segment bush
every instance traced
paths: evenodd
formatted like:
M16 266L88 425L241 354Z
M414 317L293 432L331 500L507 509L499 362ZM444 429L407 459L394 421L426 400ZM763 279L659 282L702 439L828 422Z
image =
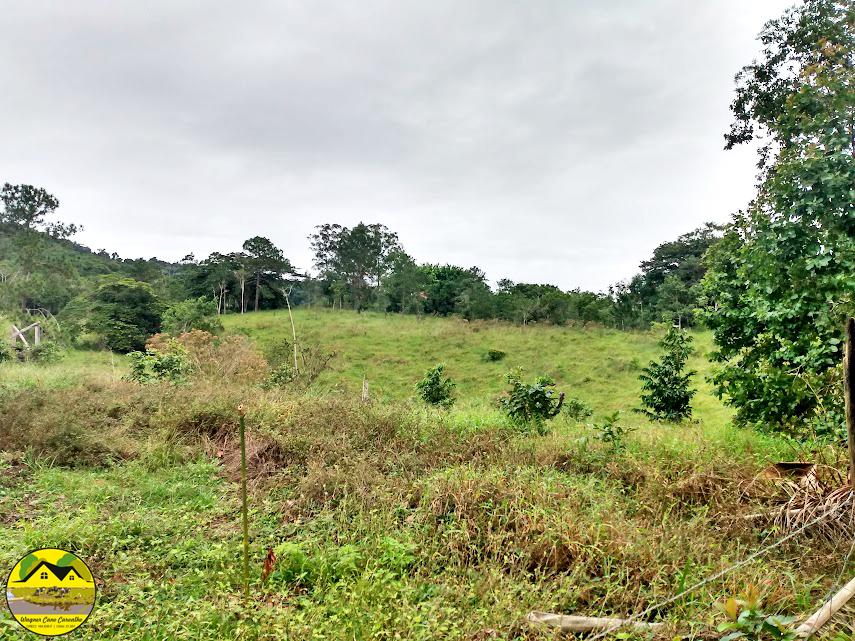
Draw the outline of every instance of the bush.
M483 359L486 362L497 362L503 360L506 356L506 352L501 350L493 349L488 349L488 351L484 354Z
M258 383L266 377L269 369L267 361L251 340L244 336L233 335L220 338L201 330L193 330L174 338L161 333L150 338L146 345L148 351L169 351L169 345L175 342L185 348L194 374L209 380L220 380L253 383Z
M147 283L111 275L103 277L92 297L92 305L91 314L85 325L86 330L98 334L109 349L125 353L140 350L144 348L147 337L159 331L161 323L161 306L151 286Z
M287 340L281 340L266 352L267 359L271 367L270 373L262 385L265 389L279 388L294 384L297 388L306 389L311 386L322 373L330 368L330 363L336 356L335 352L328 352L319 345L297 345L297 362L300 370L294 370L294 350L293 343Z
M145 352L136 351L128 354L130 361L130 372L126 379L143 384L153 382L165 381L177 384L186 382L193 369L186 348L174 340L167 345L167 349L160 351L148 348Z
M586 403L580 399L576 398L569 398L564 404L564 412L571 418L578 421L582 421L587 418L591 417L593 414L593 409Z
M642 382L643 393L641 399L643 407L637 410L653 420L678 421L691 417L692 411L690 403L696 391L688 386L695 371L683 371L687 360L694 350L691 345L692 337L676 327L671 327L659 345L666 350L660 361L653 361L643 369L639 378Z
M199 330L215 334L222 331L223 327L217 314L216 303L211 299L203 296L196 299L190 299L176 303L167 308L163 316L163 330L175 335L189 332L193 330Z
M445 364L438 364L427 370L423 379L417 383L416 388L419 395L426 403L448 408L455 403L454 390L456 384L450 377L443 378Z
M15 360L15 352L7 342L3 340L0 340L0 363Z
M65 350L57 344L52 342L43 342L38 345L31 348L27 353L27 357L30 361L41 364L49 364L61 361L65 356Z
M504 397L500 399L500 404L513 423L519 427L526 427L533 426L542 434L545 421L553 418L560 412L564 399L564 393L559 394L554 390L555 382L551 377L544 375L537 377L533 383L526 383L522 381L522 369L512 370L507 375L507 381L511 386Z
M597 434L596 438L605 443L610 444L615 452L623 450L624 446L623 440L626 435L635 429L626 428L619 423L620 415L620 410L605 416L602 423L598 423L593 426Z

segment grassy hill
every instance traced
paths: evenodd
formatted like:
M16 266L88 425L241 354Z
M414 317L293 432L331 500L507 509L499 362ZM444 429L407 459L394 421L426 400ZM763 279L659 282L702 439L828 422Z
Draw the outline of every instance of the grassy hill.
M500 322L482 321L467 322L461 319L312 309L298 309L293 312L299 342L316 344L336 353L331 370L319 378L321 387L351 395L360 394L363 377L367 378L372 395L384 400L399 400L414 397L414 386L428 368L442 361L448 374L457 381L461 407L474 409L488 407L506 386L504 375L510 368L523 367L530 376L545 373L555 378L559 388L595 406L598 411L630 410L638 405L640 369L658 355L660 332L624 332L610 329L543 326L515 326ZM287 310L223 316L225 329L247 335L267 350L292 336ZM689 366L698 371L697 384L700 390L696 404L699 419L721 426L729 419L729 412L711 394L704 376L711 371L706 355L712 348L711 337L705 333L694 333L696 353ZM484 356L488 349L504 350L506 357L499 362L485 362Z
M183 386L123 382L124 360L98 352L77 352L64 362L46 366L3 364L0 373L0 566L9 567L28 551L39 546L66 546L86 560L99 580L99 602L78 636L87 639L548 639L550 634L529 631L521 621L529 610L620 616L634 613L747 556L779 533L771 520L744 518L780 504L781 492L761 474L770 462L798 455L785 440L734 428L703 380L710 337L697 333L697 422L682 425L652 424L630 410L638 404L638 369L657 354L657 334L499 324L302 309L294 314L299 338L338 352L332 366L306 394L289 388L267 390L245 380L198 378ZM802 615L819 603L842 568L836 544L814 538L794 540L657 613L668 625L661 638L692 630L698 639L718 617L715 603L754 584L761 586L766 611ZM517 365L555 376L559 388L593 406L595 417L582 423L561 414L543 436L512 429L494 406L506 371ZM236 405L248 406L252 597L240 599L240 531ZM433 410L412 399L413 387L426 368L442 360L458 383L459 403L450 411ZM246 334L266 351L291 334L287 311L226 316L227 332ZM632 431L620 452L597 439L591 424L617 408ZM846 615L821 638L837 641L852 633ZM270 549L278 557L269 578L261 580L262 562ZM487 363L481 357L490 348L506 351L504 361ZM26 638L0 618L0 637ZM373 401L360 402L363 376L369 381Z

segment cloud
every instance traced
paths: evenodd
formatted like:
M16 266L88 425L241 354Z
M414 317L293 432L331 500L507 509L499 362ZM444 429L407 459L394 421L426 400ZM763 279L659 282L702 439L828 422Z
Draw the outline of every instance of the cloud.
M5 90L0 106L0 180L39 184L60 196L62 217L86 225L80 241L126 255L169 258L236 249L249 235L268 235L302 268L312 263L306 236L320 222L382 222L398 232L407 249L419 260L481 266L492 277L600 289L629 276L656 245L710 220L723 221L750 198L754 175L751 151L722 152L734 72L756 54L755 36L764 21L780 14L786 3L770 0L747 4L735 0L590 2L545 0L538 2L255 2L243 5L175 1L62 3L33 0L7 7L0 47L0 70Z

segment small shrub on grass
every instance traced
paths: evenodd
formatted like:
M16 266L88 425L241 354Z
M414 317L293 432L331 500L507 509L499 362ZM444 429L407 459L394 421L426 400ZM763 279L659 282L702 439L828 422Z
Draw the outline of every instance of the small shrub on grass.
M65 351L58 344L51 342L43 342L38 345L33 347L28 351L27 356L28 360L40 364L52 364L61 361L66 355Z
M419 395L425 402L429 404L447 408L452 406L455 402L454 391L456 384L450 377L443 377L445 364L438 364L426 372L424 378L416 384L416 389Z
M729 598L719 606L726 620L717 627L718 632L728 632L720 641L735 641L740 638L749 641L793 641L799 637L792 627L795 617L773 616L764 614L761 609L760 593L756 586L749 585L744 594L737 598Z
M527 383L522 380L522 369L512 370L507 375L507 382L511 385L504 397L500 399L500 405L515 426L526 428L534 426L538 432L543 433L545 421L554 418L561 410L564 399L564 392L558 394L554 388L556 384L551 377L544 375L537 377L533 383Z
M297 345L297 364L299 369L294 368L294 344L286 339L278 342L271 348L266 351L266 356L271 368L270 373L261 386L267 389L281 388L291 385L304 390L309 388L318 378L322 374L331 368L331 364L337 353L327 351L319 345Z
M571 418L578 421L582 421L592 416L593 414L593 409L586 403L580 399L576 398L568 398L564 404L564 412Z
M684 371L687 360L694 350L691 345L692 337L676 327L671 327L660 343L665 352L659 361L653 361L643 369L639 379L642 383L643 392L641 398L643 407L636 410L653 420L679 422L692 416L691 400L697 390L688 387L694 371Z
M185 300L169 306L163 314L163 331L176 335L189 332L193 330L199 330L215 334L222 331L223 327L217 314L217 306L213 299L203 296L198 298Z
M126 379L143 384L147 383L165 381L177 384L186 382L192 372L192 366L186 348L176 341L171 341L166 350L160 351L149 349L144 352L132 352L128 355L130 362L130 371Z
M11 361L15 359L15 355L14 351L8 343L4 340L0 340L0 363L8 361Z
M488 349L488 351L484 354L483 359L486 362L497 362L503 360L506 356L506 352L496 349Z
M630 428L626 428L619 423L621 411L617 411L604 417L603 422L594 424L593 428L597 432L596 438L604 443L611 445L614 452L621 452L624 448L624 437L629 433L636 430Z

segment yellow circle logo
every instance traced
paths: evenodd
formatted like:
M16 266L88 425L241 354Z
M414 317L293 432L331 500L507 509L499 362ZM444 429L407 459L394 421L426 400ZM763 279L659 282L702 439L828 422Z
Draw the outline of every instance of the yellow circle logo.
M93 608L96 597L95 580L87 565L76 555L61 549L46 548L32 551L19 561L13 568L7 580L6 591L7 604L14 618L26 629L43 636L58 636L76 629L87 619Z

